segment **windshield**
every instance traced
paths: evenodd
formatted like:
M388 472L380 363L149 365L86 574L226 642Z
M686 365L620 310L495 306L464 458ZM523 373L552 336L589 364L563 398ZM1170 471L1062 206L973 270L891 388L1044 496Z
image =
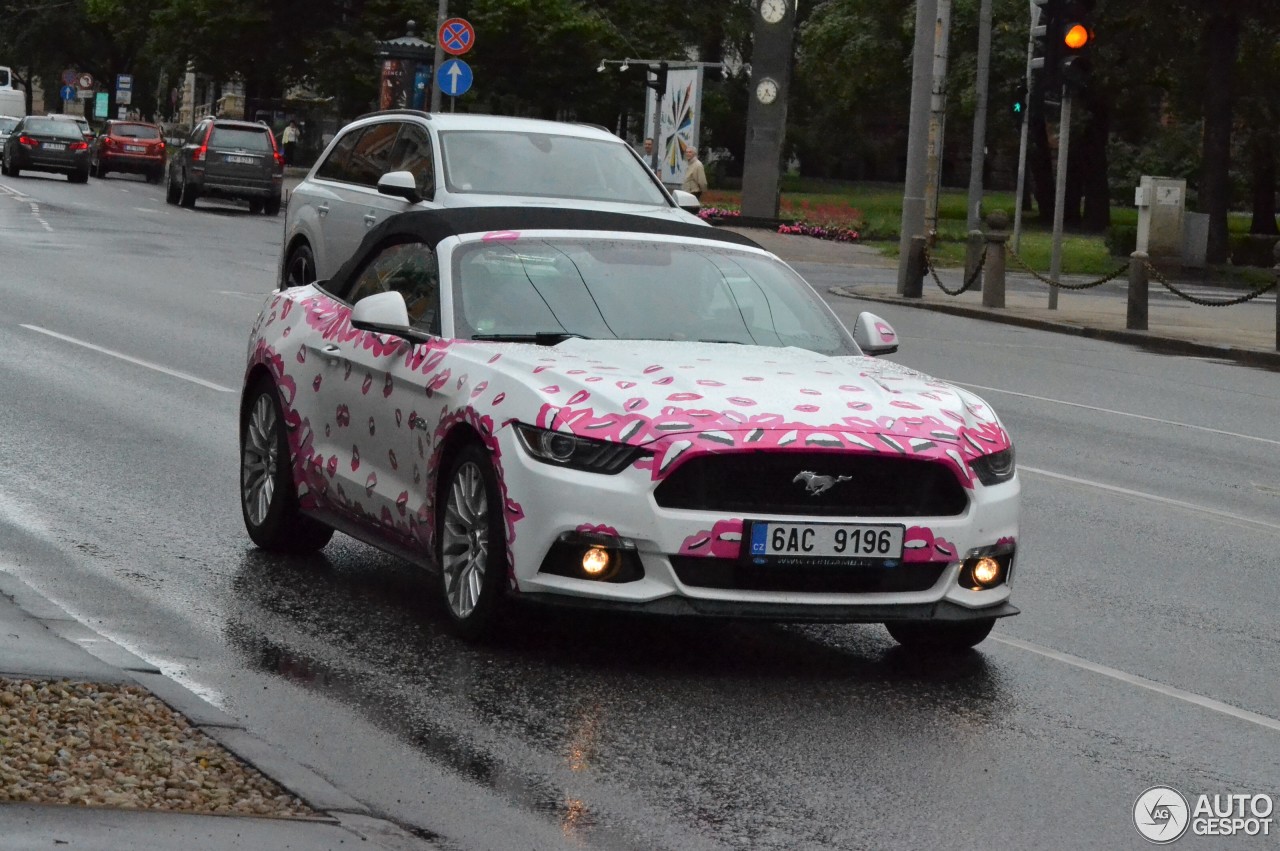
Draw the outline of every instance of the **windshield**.
M452 193L512 195L577 199L668 206L667 200L648 171L623 142L541 133L482 131L449 131L440 133L446 188Z
M272 148L269 138L265 130L257 130L219 127L215 127L213 133L208 142L209 147L250 151L270 152Z
M453 270L455 317L459 337L516 338L528 335L568 335L599 339L682 340L737 343L776 347L794 346L829 355L858 355L860 351L823 302L801 278L773 258L728 247L690 243L571 238L524 238L514 241L472 243L461 247L454 255Z
M156 127L144 124L118 124L112 126L111 135L117 137L145 139L160 139L158 130Z
M0 133L8 134L17 123L17 119L0 117Z

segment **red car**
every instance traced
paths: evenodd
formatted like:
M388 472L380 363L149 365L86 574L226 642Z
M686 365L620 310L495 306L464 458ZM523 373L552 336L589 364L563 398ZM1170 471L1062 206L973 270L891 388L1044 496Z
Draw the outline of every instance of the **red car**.
M92 172L95 177L104 178L110 172L135 173L144 174L149 183L158 183L163 176L166 158L166 147L160 130L156 125L142 122L113 120L106 122L102 130L93 143L91 161Z

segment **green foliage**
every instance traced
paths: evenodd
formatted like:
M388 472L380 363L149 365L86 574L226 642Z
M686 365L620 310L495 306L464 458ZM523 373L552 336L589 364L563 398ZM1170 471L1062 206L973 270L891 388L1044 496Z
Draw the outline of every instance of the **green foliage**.
M1116 257L1129 257L1137 248L1137 229L1136 225L1113 223L1108 227L1104 241L1109 253Z
M1231 265L1238 266L1272 268L1276 263L1274 249L1280 237L1254 234L1233 234L1229 239Z

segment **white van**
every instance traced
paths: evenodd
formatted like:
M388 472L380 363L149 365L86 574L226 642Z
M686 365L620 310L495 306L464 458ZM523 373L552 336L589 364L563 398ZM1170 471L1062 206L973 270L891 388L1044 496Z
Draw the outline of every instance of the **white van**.
M26 95L25 91L13 87L13 79L10 67L0 66L0 115L15 117L22 117L27 115L26 106Z

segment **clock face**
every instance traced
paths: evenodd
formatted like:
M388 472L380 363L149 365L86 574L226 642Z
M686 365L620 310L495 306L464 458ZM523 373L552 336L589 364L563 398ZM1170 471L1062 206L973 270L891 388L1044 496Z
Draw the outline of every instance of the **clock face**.
M764 78L758 84L756 88L756 98L763 104L767 105L774 102L778 94L778 84L773 80L769 78Z
M782 20L786 13L786 4L785 0L761 0L759 10L762 17L767 23L776 23Z

